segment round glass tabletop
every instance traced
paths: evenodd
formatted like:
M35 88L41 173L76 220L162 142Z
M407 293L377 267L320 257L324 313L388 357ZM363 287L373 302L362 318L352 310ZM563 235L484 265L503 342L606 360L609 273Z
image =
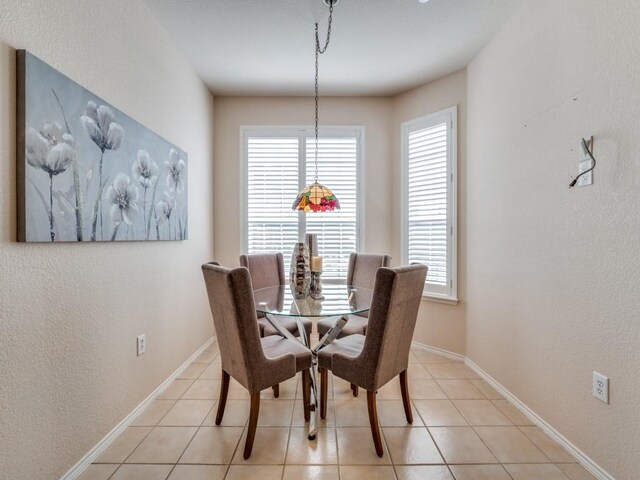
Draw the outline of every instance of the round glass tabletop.
M322 289L323 298L317 299L307 295L302 298L295 298L289 285L268 287L254 291L254 299L257 312L274 315L309 317L327 317L361 313L368 311L371 304L372 290L347 285L331 284L323 284Z

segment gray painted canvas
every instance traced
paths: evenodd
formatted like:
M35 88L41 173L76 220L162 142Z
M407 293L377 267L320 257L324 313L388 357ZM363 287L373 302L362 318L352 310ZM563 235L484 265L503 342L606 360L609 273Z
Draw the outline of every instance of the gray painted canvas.
M18 92L18 240L29 242L127 241L154 240L183 240L187 238L187 154L28 52L17 51Z

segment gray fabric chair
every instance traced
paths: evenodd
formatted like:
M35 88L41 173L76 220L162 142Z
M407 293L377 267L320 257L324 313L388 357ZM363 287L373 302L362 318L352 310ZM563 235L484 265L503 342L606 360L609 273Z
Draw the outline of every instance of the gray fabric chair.
M206 263L202 268L209 299L214 325L219 346L222 366L222 383L215 422L217 426L222 422L231 376L250 392L250 415L244 451L244 459L250 457L255 436L260 404L260 391L278 384L295 376L297 372L302 372L304 413L305 420L309 420L310 370L312 359L310 351L299 343L279 336L261 338L259 334L250 275L247 269L242 267L233 270Z
M391 258L389 255L363 254L351 253L349 260L347 279L346 284L369 289L373 289L377 269L383 267L390 267ZM368 320L368 312L357 315L349 315L347 323L340 333L339 338L354 334L365 334ZM333 319L323 319L318 322L317 329L321 337L333 326Z
M381 268L377 271L366 336L356 334L337 339L319 352L318 359L321 387L320 403L321 419L326 417L328 369L335 375L366 390L370 424L376 452L380 456L384 455L378 421L376 403L376 391L399 374L405 415L408 423L413 422L407 379L408 357L427 272L427 266L416 264L393 269Z
M286 285L283 256L280 252L275 254L264 254L240 255L240 264L248 269L251 277L254 290L279 285ZM259 314L258 319L261 336L279 335L276 329L265 319L263 314ZM296 336L299 334L297 324L295 319L280 316L278 319L281 325ZM307 335L310 335L312 330L312 322L307 319L302 319Z

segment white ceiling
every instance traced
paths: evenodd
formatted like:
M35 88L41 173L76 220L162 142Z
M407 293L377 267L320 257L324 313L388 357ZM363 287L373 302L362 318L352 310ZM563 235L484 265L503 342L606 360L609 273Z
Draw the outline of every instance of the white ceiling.
M327 52L320 57L320 95L386 95L395 94L443 76L467 65L518 6L522 0L431 0L424 4L416 0L341 0L335 8L331 43ZM214 95L312 95L314 71L314 22L319 20L321 36L325 35L329 8L320 0L145 0L151 11L175 40Z

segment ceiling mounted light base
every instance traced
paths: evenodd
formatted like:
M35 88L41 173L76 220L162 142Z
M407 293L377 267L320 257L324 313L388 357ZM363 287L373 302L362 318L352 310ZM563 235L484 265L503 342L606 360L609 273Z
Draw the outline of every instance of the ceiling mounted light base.
M324 2L327 6L332 7L330 6L334 6L340 1L338 0L324 0Z

